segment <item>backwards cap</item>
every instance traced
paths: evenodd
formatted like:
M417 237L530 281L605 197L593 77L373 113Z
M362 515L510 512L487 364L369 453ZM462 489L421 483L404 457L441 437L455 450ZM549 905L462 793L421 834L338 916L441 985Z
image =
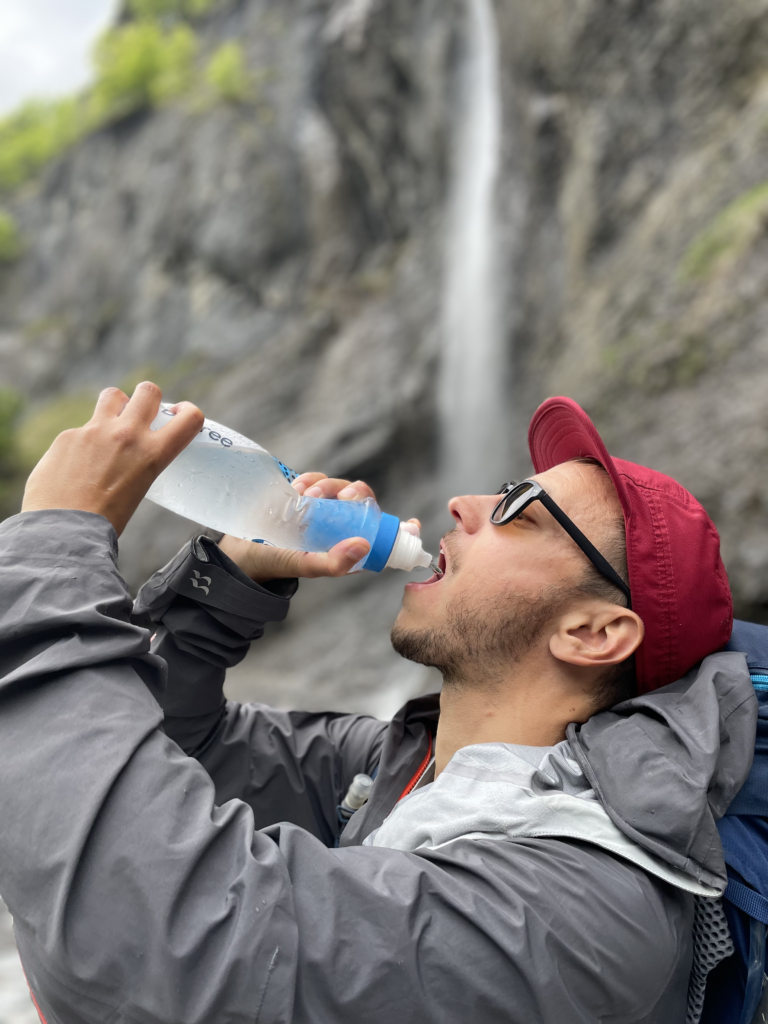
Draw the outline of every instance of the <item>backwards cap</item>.
M721 648L730 638L733 620L731 592L721 556L718 531L700 503L673 479L651 469L610 456L592 421L576 402L563 396L546 400L534 414L529 429L529 450L537 474L576 458L593 458L607 470L619 497L625 518L628 573L633 607L645 624L645 638L635 655L638 693L648 692L679 679L703 658Z

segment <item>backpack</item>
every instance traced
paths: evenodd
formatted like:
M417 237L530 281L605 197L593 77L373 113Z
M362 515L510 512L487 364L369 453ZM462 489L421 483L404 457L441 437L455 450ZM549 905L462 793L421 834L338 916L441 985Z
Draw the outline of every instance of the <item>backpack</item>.
M745 652L759 707L754 762L748 778L718 825L728 876L723 905L734 946L734 953L722 960L708 976L701 1024L763 1024L768 1021L768 988L766 974L766 927L768 923L768 627L736 620L734 624L731 639L723 650Z

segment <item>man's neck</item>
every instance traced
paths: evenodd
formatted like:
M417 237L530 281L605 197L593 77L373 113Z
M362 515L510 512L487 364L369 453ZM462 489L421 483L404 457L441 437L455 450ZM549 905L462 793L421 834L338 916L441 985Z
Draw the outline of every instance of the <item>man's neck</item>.
M472 744L496 742L529 746L551 746L564 739L567 725L574 721L585 721L590 715L589 701L583 692L574 696L573 690L530 666L531 672L517 671L505 680L488 685L477 680L446 681L441 696L441 710L436 739L435 758L435 776L439 775L456 751Z

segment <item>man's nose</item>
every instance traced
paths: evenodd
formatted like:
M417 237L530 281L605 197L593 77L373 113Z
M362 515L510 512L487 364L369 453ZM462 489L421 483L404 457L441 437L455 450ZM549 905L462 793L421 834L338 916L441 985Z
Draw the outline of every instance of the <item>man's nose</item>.
M467 495L453 498L448 502L448 507L458 526L469 534L476 532L489 522L490 515L495 504L498 500L498 496L488 495Z

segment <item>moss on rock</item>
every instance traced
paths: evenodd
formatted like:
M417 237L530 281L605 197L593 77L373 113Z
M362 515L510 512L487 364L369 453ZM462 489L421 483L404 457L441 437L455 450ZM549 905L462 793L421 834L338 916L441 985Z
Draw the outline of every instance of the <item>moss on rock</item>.
M248 99L252 91L242 45L232 41L223 44L215 50L206 67L205 75L206 81L216 97L231 102L243 102Z
M694 240L686 252L680 265L680 275L683 281L695 281L708 278L717 269L724 264L733 262L749 250L764 229L768 218L768 182L764 182L744 193L726 206Z
M0 266L14 263L21 253L22 245L17 226L13 218L7 211L0 207Z

